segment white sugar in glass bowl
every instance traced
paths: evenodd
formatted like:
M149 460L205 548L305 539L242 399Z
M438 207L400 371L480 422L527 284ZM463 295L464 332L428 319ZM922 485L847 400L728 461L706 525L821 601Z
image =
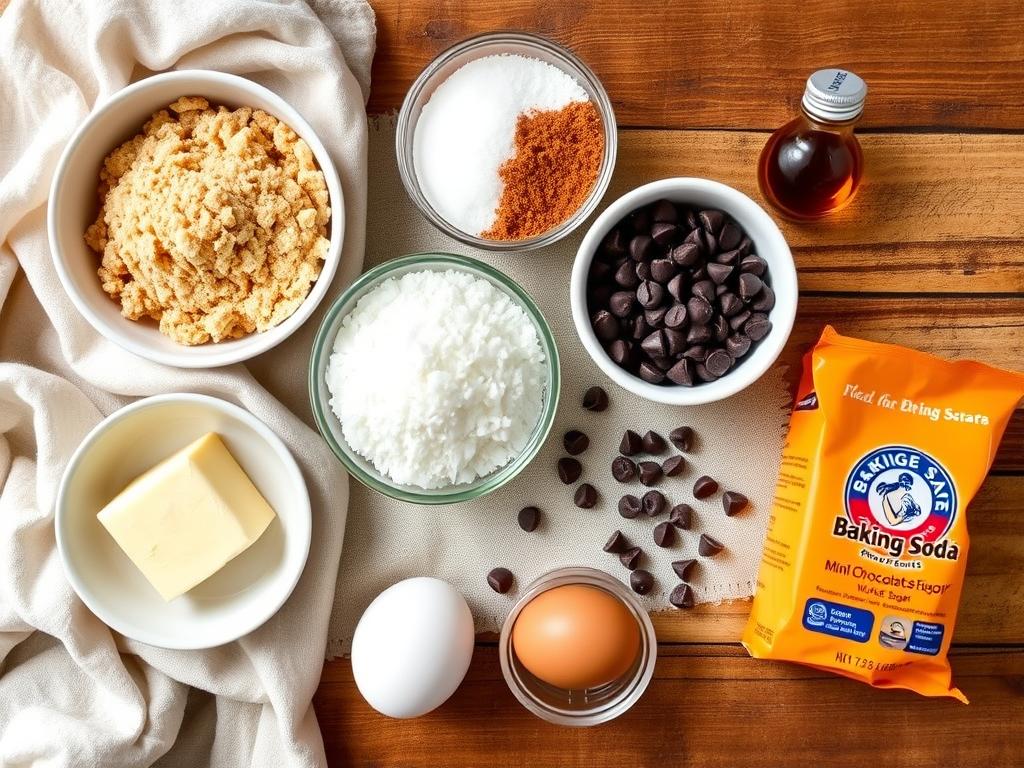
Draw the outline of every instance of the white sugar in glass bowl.
M655 181L632 190L610 204L594 222L581 243L573 267L570 283L570 297L573 320L581 342L600 369L615 383L628 391L652 401L683 406L714 402L734 395L757 381L775 362L789 338L795 319L798 297L797 275L790 248L778 227L766 211L747 195L722 183L701 178L681 177ZM754 251L768 263L767 281L775 293L776 304L769 314L772 328L735 367L719 379L688 387L672 384L651 384L614 363L601 345L592 328L586 293L588 275L594 255L609 231L632 211L660 199L665 199L703 209L718 209L732 217L752 240Z
M208 396L184 393L155 396L139 400L109 415L87 435L69 461L58 490L55 517L56 542L67 578L84 603L99 619L119 633L154 646L176 649L195 649L219 646L251 632L270 618L289 597L304 569L311 541L311 511L308 492L299 467L282 440L261 421L239 406ZM208 432L219 434L227 448L273 509L276 516L257 541L214 574L182 596L166 602L97 519L97 513L136 478Z
M74 134L60 158L51 187L47 218L49 241L56 270L65 289L78 311L104 337L133 353L158 363L185 368L211 368L247 360L276 346L302 326L326 294L339 263L344 233L344 206L340 179L327 151L309 124L299 113L271 90L240 76L205 70L180 70L154 75L124 88L96 107ZM132 321L121 315L120 306L103 291L98 274L99 256L85 244L84 232L95 219L99 205L97 190L102 162L111 151L141 131L151 115L181 97L194 95L206 98L212 104L233 108L248 106L261 109L288 125L308 144L325 179L330 199L329 247L318 278L297 310L277 326L236 339L185 347L160 333L154 321Z

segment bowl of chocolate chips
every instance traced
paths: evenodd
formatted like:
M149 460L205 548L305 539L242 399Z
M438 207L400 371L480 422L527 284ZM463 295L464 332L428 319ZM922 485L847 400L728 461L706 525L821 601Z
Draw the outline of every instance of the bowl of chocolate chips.
M596 220L582 242L574 264L570 290L574 322L583 345L601 369L618 385L649 400L676 405L693 405L725 399L753 383L775 363L789 336L796 315L798 288L793 256L779 228L765 211L748 196L724 184L700 178L672 178L653 182L632 190L611 204Z

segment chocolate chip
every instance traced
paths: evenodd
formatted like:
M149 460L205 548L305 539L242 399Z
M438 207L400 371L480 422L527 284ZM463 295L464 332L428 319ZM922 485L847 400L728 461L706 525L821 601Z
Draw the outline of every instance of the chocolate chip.
M713 320L711 326L713 333L713 337L716 342L720 343L725 341L729 334L729 327L726 318L720 315L716 315Z
M602 250L605 255L611 258L618 258L626 255L628 244L627 239L621 228L615 228L606 235L602 245Z
M665 306L661 306L653 309L644 310L642 317L650 330L661 328L664 324L664 319L669 308Z
M669 433L669 440L677 449L683 452L687 452L691 451L694 441L694 432L692 428L688 426L682 426L674 429Z
M634 211L626 218L634 233L649 233L652 222L650 211L645 207Z
M689 609L693 608L695 604L695 600L692 588L689 584L681 583L674 588L669 596L669 600L670 604L679 609Z
M642 507L640 499L636 496L627 494L621 497L618 503L618 509L619 513L623 518L630 519L634 519L640 514Z
M691 291L694 296L702 299L710 304L714 302L716 286L712 280L703 279L695 282Z
M691 324L702 326L707 324L711 319L713 310L708 300L698 296L692 296L687 303L688 317ZM614 300L614 294L612 298Z
M655 356L651 358L651 362L660 370L664 372L673 367L675 360L669 356L673 353L669 352L666 356ZM667 331L666 333L666 339L667 337Z
M751 308L757 311L766 313L770 311L774 308L776 301L775 293L768 284L763 284L760 295L750 304Z
M647 312L643 313L645 314L638 315L632 320L631 335L633 339L639 341L646 337L651 332L652 328L648 323L645 316Z
M686 286L686 281L683 274L676 274L667 283L666 288L669 294L678 302L683 302L687 297L685 292Z
M703 345L693 345L686 350L683 354L683 357L694 362L701 362L706 358L707 352Z
M642 282L636 291L636 298L640 305L646 309L650 309L659 306L665 298L665 288L660 283L647 279Z
M733 267L729 265L721 264L717 262L709 262L707 266L708 275L716 285L722 285L732 273Z
M683 530L689 530L692 524L693 510L688 504L682 503L673 507L669 515L669 522L676 527Z
M664 332L660 330L656 330L643 339L641 343L641 347L650 357L665 356L667 349L667 344Z
M693 377L692 362L686 358L677 362L666 374L667 378L676 384L683 386L693 386Z
M514 580L514 575L507 569L502 567L498 567L491 570L487 576L487 583L497 593L503 594L509 591L513 584Z
M755 254L750 254L743 257L740 263L740 269L741 273L750 273L761 277L767 272L767 262L761 257Z
M713 331L706 325L699 325L695 324L690 326L687 336L687 342L692 345L705 344L713 339Z
M663 372L655 365L648 361L643 361L638 370L638 374L643 380L653 384L659 384L664 380L665 376Z
M683 332L668 327L664 332L666 342L667 356L674 358L678 357L687 348L687 336ZM665 370L672 367L673 360L670 364Z
M731 222L725 222L717 235L719 246L723 251L728 251L737 247L744 236L742 232L736 225Z
M744 235L736 248L740 253L741 258L749 254L752 250L753 244L749 236Z
M645 453L650 454L658 454L662 452L666 449L667 445L664 439L656 432L650 430L645 433L642 439L642 446Z
M577 481L582 473L582 466L579 461L574 458L566 457L561 457L557 463L557 468L559 479L565 484L571 484Z
M707 557L711 557L716 555L724 549L724 545L717 540L706 534L701 534L698 545L698 550L701 556Z
M625 366L630 361L632 354L632 347L630 343L622 339L617 339L608 346L607 350L610 357L615 363L621 366Z
M676 304L667 309L663 317L663 321L666 328L675 329L680 329L685 327L688 321L688 312L686 306L682 304Z
M726 292L718 300L722 315L726 318L732 317L743 310L743 304L739 297L732 293Z
M677 225L673 223L663 222L655 222L651 228L651 236L657 244L666 247L673 245L681 239L680 231Z
M603 548L604 552L618 554L622 552L629 546L625 536L617 529L609 538Z
M639 463L639 478L642 485L651 486L656 484L661 480L663 472L661 465L653 461L644 461Z
M686 461L684 457L678 455L674 455L665 460L662 464L662 468L665 475L671 477L681 474L684 470L686 465Z
M702 210L699 215L702 226L709 232L716 233L720 230L724 223L725 217L721 211L715 210Z
M671 250L670 256L673 261L680 266L688 267L694 265L699 261L701 253L700 247L697 243L688 241L681 244Z
M647 594L653 589L654 583L654 577L647 571L639 568L631 573L629 579L630 585L634 592L641 595Z
M636 304L636 294L632 291L617 291L610 296L609 303L609 308L612 313L618 317L623 318L629 316Z
M642 440L639 434L631 430L626 430L620 443L619 452L626 456L633 456L642 451Z
M656 259L651 262L651 278L660 283L667 283L671 281L676 274L677 268L675 264L669 259Z
M619 321L611 313L606 310L599 310L591 319L593 329L597 337L604 341L610 341L618 337L619 331Z
M651 209L652 222L659 222L676 223L678 220L678 213L674 204L670 201L665 199L661 199L652 204Z
M751 346L751 342L749 338L741 333L729 336L726 340L725 345L725 349L728 354L735 359L743 357L749 350Z
M732 516L743 510L748 504L748 499L744 494L733 491L726 491L723 495L722 500L724 510L727 516Z
M709 372L716 377L720 377L727 373L733 364L733 359L726 351L720 350L716 350L707 357L705 364Z
M642 551L640 547L630 547L622 552L619 556L620 562L628 569L632 571L636 569L642 556Z
M638 280L642 282L651 279L650 262L640 262L635 264L634 271Z
M749 309L745 309L728 320L731 330L738 331L747 321L751 317L752 313Z
M648 517L655 517L663 512L667 501L661 491L653 490L645 493L641 499L641 508Z
M582 401L582 407L588 411L597 412L602 412L607 409L609 403L609 399L605 390L599 386L592 386L585 391Z
M738 280L738 289L740 298L745 302L749 302L760 293L763 287L763 283L759 276L752 273L741 273Z
M722 264L735 265L742 257L741 252L737 249L720 252L715 257L715 261Z
M586 434L578 430L571 430L566 432L563 438L563 444L566 452L573 456L578 455L586 451L590 443L589 439Z
M653 529L653 538L657 546L665 548L671 547L674 543L676 538L675 527L669 522L661 522Z
M630 482L636 477L637 471L637 466L632 460L624 456L618 456L613 461L611 465L611 472L614 479L621 483Z
M630 257L636 262L648 260L654 252L655 248L653 239L648 234L638 234L632 238L629 244L629 249Z
M540 511L537 507L529 506L520 510L518 514L518 523L522 530L529 532L533 532L538 527L540 518Z
M748 337L753 341L758 341L767 336L771 329L771 323L766 314L760 313L754 313L744 326L743 330Z
M719 484L709 476L703 475L696 480L693 489L693 494L696 499L704 499L712 495L719 490Z
M616 269L614 276L614 280L617 285L625 289L635 289L640 283L640 278L637 274L633 262L625 261Z
M694 364L694 370L696 377L699 381L706 382L714 381L716 377L707 370L706 366L702 363L699 362Z
M598 495L596 489L588 483L583 483L577 489L574 495L574 503L578 508L587 509L594 507L598 499Z
M697 563L697 559L683 559L685 560L672 561L671 566L680 579L684 580L688 580L688 576L690 572Z

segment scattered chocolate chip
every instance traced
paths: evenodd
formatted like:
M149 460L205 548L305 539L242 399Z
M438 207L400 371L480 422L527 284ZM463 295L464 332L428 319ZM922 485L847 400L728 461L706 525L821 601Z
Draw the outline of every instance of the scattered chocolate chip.
M726 491L722 497L723 507L727 516L732 516L743 510L748 504L748 499L744 494L733 491Z
M669 517L669 522L677 528L684 530L690 529L692 524L693 510L688 504L680 503L671 509Z
M679 450L685 453L691 451L694 443L694 432L692 428L688 426L682 426L674 429L670 432L669 437L670 442Z
M645 433L642 439L642 443L643 451L648 454L658 454L664 451L667 445L663 437L654 431L650 430Z
M695 482L693 489L693 494L696 499L704 499L714 494L719 488L718 483L713 479L705 475L698 478Z
M538 527L540 518L540 511L537 507L529 506L522 509L518 514L518 524L525 532L532 532Z
M599 412L606 410L609 404L609 399L605 390L599 386L592 386L585 391L582 402L582 407L588 411Z
M683 559L685 560L672 561L671 566L680 579L686 581L690 572L697 563L697 559Z
M706 534L701 534L698 545L698 550L701 556L708 557L712 557L721 552L725 548L722 543Z
M567 453L574 456L583 453L589 446L590 441L586 434L578 430L571 430L566 432L563 438L563 444Z
M609 553L618 554L624 551L627 547L628 543L624 535L617 529L609 538L603 548L603 551Z
M611 472L614 479L621 483L631 482L636 476L637 472L637 467L634 461L624 456L618 456L613 461L611 465Z
M582 466L578 460L568 457L561 457L557 463L557 468L559 479L565 484L571 484L577 481L582 473Z
M638 547L633 546L625 550L619 555L620 561L626 568L632 571L636 569L641 558L642 554L642 550Z
M652 486L656 484L661 480L663 473L661 465L653 461L644 461L639 463L639 478L641 483L646 486Z
M654 585L654 578L648 571L641 569L633 571L630 575L629 580L631 588L638 594L643 595L651 591Z
M588 509L594 507L598 499L598 494L595 488L590 483L583 483L577 489L574 495L574 502L577 507L584 509Z
M660 491L652 490L645 493L641 499L641 506L644 512L647 516L652 517L659 515L663 512L667 502L663 494Z
M671 477L681 474L684 470L686 465L686 461L684 457L679 455L674 455L665 460L662 464L662 468L665 475Z
M635 519L640 514L642 507L640 499L634 495L628 494L621 497L618 503L618 509L619 513L623 518L630 519Z
M487 576L487 583L497 593L503 594L509 591L513 584L514 580L514 575L507 569L502 567L498 567L491 570Z
M681 583L674 588L669 596L669 600L670 604L679 609L689 609L693 608L695 604L695 600L692 588L689 584Z
M676 537L675 528L670 522L661 522L654 527L653 534L654 541L657 545L664 548L671 547L674 542Z
M632 456L641 452L643 445L641 437L635 432L631 430L626 430L620 443L619 452L625 456Z

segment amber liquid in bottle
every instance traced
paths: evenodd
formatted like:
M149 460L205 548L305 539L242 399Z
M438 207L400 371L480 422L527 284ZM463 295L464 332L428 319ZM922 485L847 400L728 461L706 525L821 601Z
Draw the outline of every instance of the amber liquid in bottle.
M818 122L804 113L772 134L759 159L758 178L761 192L784 216L799 220L810 220L824 216L845 206L851 201L861 180L863 161L860 145L853 132L853 122L837 124Z

